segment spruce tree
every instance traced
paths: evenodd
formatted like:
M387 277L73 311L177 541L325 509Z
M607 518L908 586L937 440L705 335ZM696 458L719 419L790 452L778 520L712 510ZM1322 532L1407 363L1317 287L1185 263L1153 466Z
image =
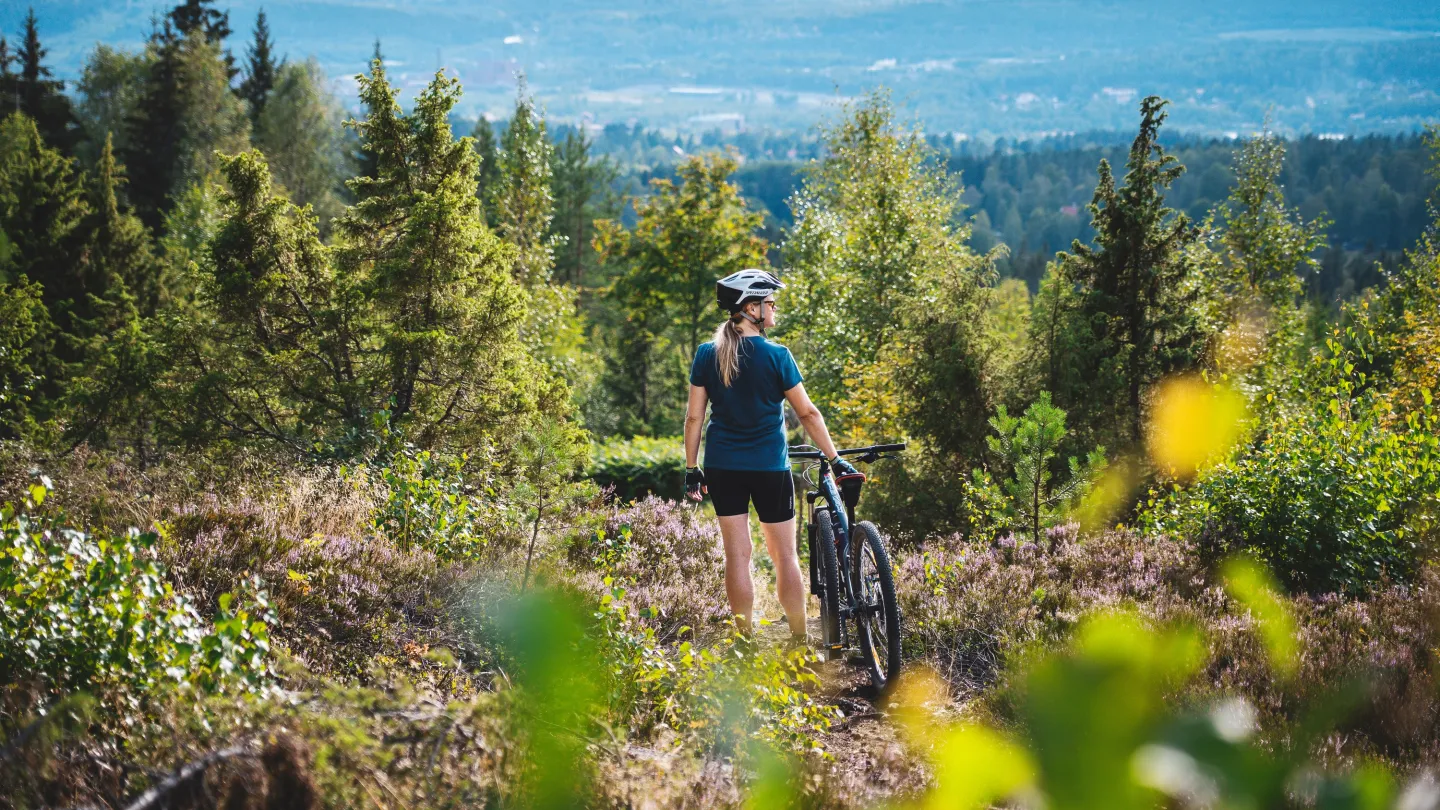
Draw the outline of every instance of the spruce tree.
M38 22L32 7L24 20L25 33L17 57L20 67L17 90L19 109L34 120L45 141L68 155L75 145L74 117L69 99L63 94L64 82L52 79L52 70L42 63L48 52L41 44L38 32Z
M1192 284L1193 257L1188 252L1199 236L1187 217L1165 206L1164 193L1185 168L1157 142L1158 132L1166 117L1166 101L1152 95L1141 102L1141 128L1130 148L1123 185L1118 187L1107 160L1099 161L1097 186L1088 208L1096 235L1094 248L1076 240L1070 252L1056 255L1062 281L1073 289L1075 298L1061 326L1073 351L1052 358L1051 368L1064 368L1064 378L1048 380L1057 405L1076 418L1075 435L1082 448L1101 444L1131 452L1143 441L1147 391L1165 375L1195 367L1201 358L1204 336L1196 317L1196 285Z
M273 47L266 15L263 8L258 11L253 42L247 53L246 75L238 90L239 95L248 102L252 126L257 127L264 110L268 96L274 86L279 66L274 59L272 51Z
M224 42L232 32L229 22L229 11L222 12L210 7L216 0L186 0L172 9L167 16L167 26L173 26L176 38L183 40L194 34L198 34L221 51L226 70L227 85L238 73L233 56L229 51L223 49Z
M513 268L515 278L531 289L549 281L554 262L554 240L549 230L554 213L551 160L552 147L547 137L544 119L537 114L533 98L528 95L523 77L518 90L515 111L502 138L499 159L499 192L496 198L497 232L518 251Z
M67 331L73 328L75 309L84 305L87 288L84 270L84 223L88 210L82 177L76 173L72 161L44 141L34 121L22 114L11 114L0 126L0 228L13 246L4 262L3 275L11 279L23 275L42 286L44 303L56 325Z
M22 277L15 282L7 283L0 279L0 439L9 440L19 439L34 428L36 404L34 400L43 381L42 375L51 352L50 327L48 315L42 302L42 291L38 285Z
M585 287L597 284L599 280L590 278L596 268L595 253L592 247L595 220L612 217L619 213L610 186L619 173L613 162L605 158L595 159L591 151L591 143L582 130L570 129L553 154L553 183L555 202L555 217L552 223L552 233L558 241L564 239L563 247L557 251L555 264L556 275L569 283Z
M20 111L20 103L18 77L12 70L12 65L19 60L11 51L8 41L3 34L0 34L0 115Z
M131 178L130 195L137 213L152 231L158 232L174 199L192 185L205 179L216 167L215 153L237 153L248 146L249 122L243 102L231 91L226 67L218 46L198 31L179 38L168 22L152 36L150 50L153 55L143 94L130 121L126 152L122 156Z
M91 294L110 299L117 299L124 295L130 298L138 315L147 317L155 314L164 294L160 264L155 257L149 235L137 217L121 208L120 197L125 182L124 169L116 162L112 139L108 133L90 183L90 218L85 227L89 233L87 286Z
M447 118L459 96L458 82L438 74L407 116L402 114L382 66L376 66L373 76L361 80L361 96L369 115L357 125L367 145L376 152L378 178L351 181L362 202L336 223L342 235L339 267L345 275L367 274L374 312L383 320L377 335L385 357L387 401L391 403L392 416L427 443L480 430L491 434L510 421L501 391L531 390L539 402L560 408L569 394L563 382L521 379L510 375L534 373L534 366L523 356L515 324L524 320L525 294L513 281L506 249L484 228L474 190L478 168L470 140L453 140Z
M471 134L479 160L479 166L477 180L477 195L481 202L487 223L493 229L498 227L497 210L498 197L501 190L501 169L499 159L499 149L493 125L482 114L475 124Z

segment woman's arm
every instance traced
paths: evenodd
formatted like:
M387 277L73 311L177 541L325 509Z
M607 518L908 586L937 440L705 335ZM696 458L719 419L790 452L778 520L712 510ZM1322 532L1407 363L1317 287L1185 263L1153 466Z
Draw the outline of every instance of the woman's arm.
M708 402L708 393L704 387L691 384L684 425L684 438L686 462L687 468L697 467L703 423Z
M820 449L826 459L834 459L837 454L821 412L811 401L802 384L797 384L783 393L804 427L807 434L816 447Z

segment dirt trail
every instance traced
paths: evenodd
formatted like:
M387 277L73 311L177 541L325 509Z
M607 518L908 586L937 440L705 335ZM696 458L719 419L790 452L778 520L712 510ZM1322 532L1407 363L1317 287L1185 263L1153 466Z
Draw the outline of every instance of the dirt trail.
M817 697L838 708L843 716L820 741L834 759L826 777L828 793L844 797L846 805L873 806L901 794L919 793L925 786L927 776L917 757L908 755L896 729L885 713L862 661L841 659L817 665L821 683ZM762 634L779 645L788 635L788 628L779 623L763 628ZM819 619L812 612L807 623L811 640L822 637Z

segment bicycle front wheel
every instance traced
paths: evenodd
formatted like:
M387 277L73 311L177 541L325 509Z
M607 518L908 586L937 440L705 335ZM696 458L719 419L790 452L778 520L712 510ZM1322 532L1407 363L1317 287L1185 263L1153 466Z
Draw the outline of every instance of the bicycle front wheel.
M858 639L874 687L883 692L893 687L901 668L901 623L890 562L878 531L871 521L862 521L856 526L851 563L851 581L859 602L857 614Z
M816 530L814 534L814 546L811 550L812 560L818 561L820 589L814 592L820 603L823 654L826 661L840 657L843 644L841 636L840 609L841 604L839 566L831 515L827 509L817 509L813 516Z

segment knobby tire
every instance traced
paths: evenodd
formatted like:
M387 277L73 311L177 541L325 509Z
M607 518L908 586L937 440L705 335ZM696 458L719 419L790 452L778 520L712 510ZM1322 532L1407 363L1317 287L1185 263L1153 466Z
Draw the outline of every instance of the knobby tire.
M901 621L890 562L876 526L868 521L861 521L855 528L851 559L851 581L862 607L874 606L880 609L879 613L857 617L858 640L874 687L884 693L893 687L901 670ZM873 572L864 569L873 565Z
M816 594L820 602L823 656L826 661L838 659L844 652L838 648L841 644L839 567L831 516L828 510L822 509L814 511L816 548L811 548L812 560L818 555L821 591Z

